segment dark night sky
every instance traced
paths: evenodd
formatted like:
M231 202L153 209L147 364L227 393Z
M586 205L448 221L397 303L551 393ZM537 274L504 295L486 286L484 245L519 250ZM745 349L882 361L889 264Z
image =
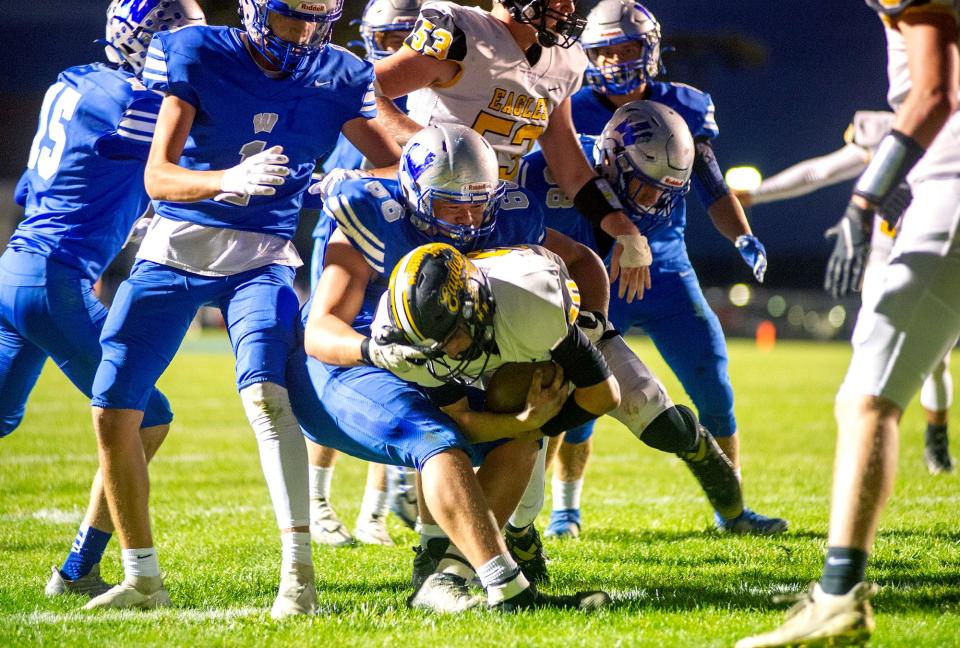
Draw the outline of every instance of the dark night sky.
M712 93L722 134L716 144L722 167L751 163L769 175L798 160L838 149L845 126L856 109L883 109L886 83L884 39L880 22L863 2L824 0L785 3L762 0L651 0L647 6L659 17L667 41L674 40L679 50L666 57L671 80L686 82ZM25 161L43 92L63 67L102 59L102 49L91 42L102 34L105 0L72 0L68 3L40 0L4 8L5 19L0 25L0 118L7 127L0 157L0 176L16 176ZM809 197L751 210L754 230L769 247L772 283L791 283L812 265L818 278L828 249L821 232L840 216L850 188L848 184ZM703 277L708 284L747 279L747 268L739 269L737 255L711 227L704 213L695 207L690 214L688 244L702 271L733 276ZM212 21L235 21L234 0L201 2ZM355 32L342 20L338 43L355 37ZM744 46L755 55L753 62L740 60L729 52L742 51ZM347 12L357 14L365 3L347 0Z

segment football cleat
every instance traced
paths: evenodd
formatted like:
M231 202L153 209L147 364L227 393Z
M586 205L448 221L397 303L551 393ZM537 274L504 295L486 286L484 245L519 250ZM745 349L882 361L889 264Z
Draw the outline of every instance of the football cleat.
M281 570L281 577L277 596L272 606L270 614L272 619L280 619L292 616L315 614L317 604L317 596L315 586L314 568L312 564L291 563L282 565Z
M149 609L173 606L168 593L163 584L162 576L132 576L124 579L124 581L92 599L83 608L87 610L102 609Z
M354 533L354 537L359 543L373 545L390 546L394 546L394 542L387 530L384 517L373 514L369 515L361 514L357 521Z
M100 575L100 564L94 564L89 573L75 580L66 579L58 568L54 566L50 577L45 587L45 596L54 597L66 594L78 594L93 598L98 596L110 590L112 586L104 581Z
M928 426L925 438L924 459L929 472L933 475L952 472L954 467L952 458L949 452L947 426Z
M549 574L547 570L546 559L543 549L542 542L534 524L530 524L517 535L508 530L505 534L505 542L509 552L528 581L535 586L549 583Z
M427 541L427 546L418 545L412 548L416 554L413 562L411 583L414 591L418 590L429 576L434 572L450 545L449 538L432 538Z
M530 586L517 595L490 606L491 610L503 612L514 612L533 609L544 609L595 610L609 605L613 602L607 592L599 591L580 592L569 595L549 595L539 592L534 586Z
M556 510L551 511L550 523L544 534L544 537L566 538L575 539L579 537L581 526L580 509L568 509Z
M414 594L409 597L407 603L409 607L430 610L437 613L450 614L460 613L481 604L484 600L484 596L471 594L464 578L448 573L433 573L428 576Z
M341 547L353 544L355 540L346 527L342 524L334 510L326 499L311 500L311 518L310 531L313 541L319 545L323 545L335 547Z
M787 613L783 625L770 632L742 639L736 643L736 648L758 648L788 646L856 645L866 643L875 628L872 609L869 602L878 589L876 584L861 582L845 595L838 596L825 594L816 583Z
M734 534L771 535L777 534L787 530L788 524L785 519L761 515L748 508L744 508L741 514L731 519L725 519L718 513L714 511L714 520L715 526L719 531Z

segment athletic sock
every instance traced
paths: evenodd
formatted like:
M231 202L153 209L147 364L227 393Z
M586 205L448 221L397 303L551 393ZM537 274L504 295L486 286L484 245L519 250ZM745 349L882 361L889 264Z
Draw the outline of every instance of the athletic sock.
M429 540L436 538L447 538L447 534L443 531L439 525L435 524L428 524L420 523L418 526L418 530L420 534L420 545L425 548L427 547Z
M309 467L309 488L311 500L329 500L332 479L334 468L330 467L328 468L311 465Z
M473 568L460 550L455 546L451 544L437 566L436 572L440 572L453 574L467 580L471 580L476 574Z
M492 606L521 594L530 587L528 582L509 553L503 553L477 568L477 574L488 595L488 603Z
M310 539L311 540L310 532L294 532L289 532L281 533L281 556L283 564L303 564L307 565L312 564Z
M843 595L850 591L856 584L865 580L865 572L868 554L860 549L848 547L828 547L822 575L819 584L824 593L834 595Z
M583 479L567 482L561 481L555 474L552 479L552 507L554 511L575 509L579 511L581 495L583 486Z
M60 571L63 576L69 580L76 580L88 574L95 564L99 563L112 534L97 529L86 524L81 524L71 549Z
M366 488L362 499L360 511L358 519L364 519L372 517L382 518L386 516L389 510L389 503L388 492L373 488Z
M122 549L121 554L125 577L159 577L160 573L157 553L153 547L146 548Z

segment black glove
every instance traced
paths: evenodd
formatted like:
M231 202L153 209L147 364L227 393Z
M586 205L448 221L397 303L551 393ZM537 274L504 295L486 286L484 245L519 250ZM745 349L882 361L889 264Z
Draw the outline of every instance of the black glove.
M825 232L825 239L835 238L835 244L828 263L824 284L824 289L836 298L861 289L864 271L869 252L873 225L873 210L860 207L851 201L839 222Z

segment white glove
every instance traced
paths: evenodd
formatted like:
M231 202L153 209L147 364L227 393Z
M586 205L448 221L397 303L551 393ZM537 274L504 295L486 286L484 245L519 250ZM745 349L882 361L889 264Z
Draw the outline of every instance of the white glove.
M283 146L274 146L269 149L262 151L243 160L237 165L224 171L221 182L220 188L223 193L238 196L262 196L273 195L277 192L275 187L283 184L290 171L287 165L289 158L282 154Z
M382 343L368 337L361 346L361 356L365 363L390 371L396 374L409 372L414 365L422 365L427 358L421 349L408 345L393 343Z
M309 186L308 191L311 195L319 195L324 201L338 183L349 179L356 179L366 176L359 170L353 170L337 168L332 170L328 173L320 178L319 181Z
M623 251L619 259L619 264L621 268L630 268L650 266L653 261L653 256L646 237L640 234L631 234L629 235L620 235L616 237L616 241L622 246Z

